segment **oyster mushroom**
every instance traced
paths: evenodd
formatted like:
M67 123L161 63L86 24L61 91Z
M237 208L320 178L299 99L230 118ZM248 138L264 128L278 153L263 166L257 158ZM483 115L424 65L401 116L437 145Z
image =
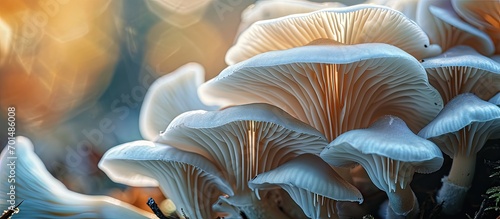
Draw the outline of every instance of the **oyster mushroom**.
M227 200L230 204L237 207L250 218L269 218L273 217L286 218L285 214L279 210L277 206L267 200L259 200L246 184L257 174L271 170L301 154L306 153L318 154L327 142L323 135L312 127L295 119L278 108L267 104L248 104L250 105L234 106L218 111L207 112L202 110L186 112L175 118L165 131L156 141L167 144L180 149L202 155L215 163L232 187L234 192Z
M187 111L203 109L204 110L214 110L218 108L214 106L207 106L202 103L199 98L197 92L198 87L205 81L205 75L203 67L197 63L189 63L182 66L176 70L156 80L150 87L145 96L141 109L139 121L139 125L142 136L148 140L152 140L158 136L160 132L165 130L169 123L178 115Z
M443 185L439 191L437 197L439 203L444 201L443 208L443 212L447 214L455 214L460 211L466 194L471 185L474 176L477 152L482 149L486 141L491 138L500 138L500 107L492 103L485 101L470 93L459 95L450 101L439 114L436 118L420 131L418 135L436 143L444 153L453 159L451 169L448 176L442 179Z
M307 217L315 219L320 218L338 218L336 207L336 201L345 201L362 203L363 199L362 195L354 186L350 184L341 177L326 163L322 159L315 155L309 154L303 154L272 170L258 175L249 182L249 186L257 195L260 190L274 189L281 188L288 192L292 198L302 209Z
M452 47L459 45L466 45L472 47L483 55L491 55L494 51L494 46L493 42L485 32L463 21L453 9L450 0L422 0L418 2L416 21L429 36L430 41L441 46L442 50L445 51Z
M28 138L19 136L15 138L15 145L10 145L4 148L0 156L0 163L3 169L5 167L15 171L0 171L0 192L3 194L13 193L17 202L24 200L20 212L14 217L25 218L106 218L110 219L115 218L150 218L155 216L131 205L107 196L93 196L77 193L69 190L49 173L40 159L34 152L33 144ZM9 202L2 201L0 204L0 209L7 209ZM10 153L12 150L15 154Z
M136 141L114 147L105 153L98 166L114 181L132 186L159 186L165 195L171 199L179 210L189 218L215 218L215 214L211 209L211 205L217 200L219 195L226 194L232 195L233 193L228 183L220 176L220 172L212 163L202 156L197 154L182 151L172 147L148 141Z
M500 64L487 57L480 54L470 47L466 46L457 46L450 49L441 55L427 59L422 64L428 74L430 84L439 91L445 104L459 94L468 93L473 93L480 98L486 100L490 98L495 94L500 91Z
M442 166L443 158L440 150L434 143L418 136L413 133L400 118L393 116L383 116L367 129L360 129L349 131L339 136L333 141L322 151L320 156L328 163L334 166L350 166L358 164L362 165L368 174L373 183L381 190L385 191L389 199L389 206L395 214L410 217L418 212L418 202L414 194L409 185L415 172L422 173L429 173L437 171Z
M226 63L230 65L240 62L262 53L275 50L283 50L306 45L318 39L330 39L345 44L378 43L385 43L393 45L402 49L419 59L439 54L441 50L440 46L430 44L429 39L425 33L417 24L406 17L402 13L386 7L373 5L357 5L347 7L326 9L304 14L296 14L274 19L256 22L238 37L236 44L227 51L226 58Z

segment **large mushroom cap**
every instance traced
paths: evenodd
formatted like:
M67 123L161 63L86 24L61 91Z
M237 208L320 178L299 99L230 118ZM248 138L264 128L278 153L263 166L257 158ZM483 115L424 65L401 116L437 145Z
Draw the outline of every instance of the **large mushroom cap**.
M245 191L249 192L247 182L258 174L272 169L300 154L307 153L318 154L327 142L322 134L308 125L297 120L278 108L267 104L252 104L226 108L222 110L209 112L201 110L189 112L179 115L156 141L171 145L180 149L200 154L211 160L218 165L235 189L235 193Z
M500 91L500 63L496 62L491 59L480 54L470 47L466 46L457 46L450 49L444 53L438 56L426 59L422 64L428 73L429 81L440 93L445 103L448 102L456 96L463 93L473 93L482 99L487 100Z
M283 50L306 45L318 39L329 39L346 44L375 43L386 43L399 47L419 59L439 54L441 50L439 46L430 44L427 36L417 24L398 11L385 7L373 5L357 5L341 8L331 8L317 11L306 14L297 14L270 20L256 22L240 35L235 45L229 49L226 55L226 62L230 65L250 58L258 54L275 50Z
M424 138L433 140L441 149L447 155L452 156L457 154L470 155L475 155L484 145L487 139L500 137L500 107L492 103L485 101L470 93L459 95L450 101L436 117L436 118L420 131L418 135Z
M0 192L4 195L8 193L14 193L17 204L22 200L24 201L20 208L20 212L13 217L17 218L106 218L110 219L120 217L135 219L144 218L150 218L154 216L131 205L107 196L93 196L77 193L69 190L59 181L50 174L38 156L35 154L32 142L27 138L19 136L15 138L15 144L6 146L0 156L0 163L2 166L2 171L0 171ZM7 209L10 205L5 199L0 204L0 209ZM14 192L10 191L11 186L15 186ZM15 179L14 181L8 179Z
M160 187L164 194L174 201L177 208L185 212L186 216L198 218L209 218L215 215L211 210L211 206L222 193L233 195L230 185L221 177L220 172L212 163L202 156L197 154L182 151L172 147L147 141L136 141L114 147L107 152L100 161L99 166L113 181L133 186L155 186L149 182L156 182Z
M341 133L356 128L365 128L379 117L387 114L391 114L404 118L413 131L418 131L437 114L442 107L442 100L438 92L430 86L424 69L415 58L398 48L387 44L370 43L354 45L313 45L261 54L243 62L230 66L224 70L215 78L201 85L199 90L200 98L206 103L226 106L260 102L276 105L302 121L308 123L325 134L328 140L332 140Z
M326 163L322 159L315 155L309 154L303 154L284 164L272 170L258 175L249 182L249 187L257 192L261 190L279 188L283 188L302 209L306 215L311 218L318 218L321 211L320 208L326 208L327 215L337 214L335 207L335 200L340 201L346 201L362 203L363 199L361 193L354 186L350 184L341 177Z
M145 96L141 109L139 123L141 134L145 139L152 140L158 136L160 132L165 130L169 123L177 116L182 113L192 110L214 110L218 107L212 107L204 105L200 100L197 93L198 88L204 81L205 74L202 66L197 63L189 63L182 66L176 70L156 80L150 87Z
M399 183L401 188L405 188L411 180L414 172L424 173L428 173L436 171L442 166L443 158L440 150L435 144L414 134L401 119L393 116L384 116L378 120L368 128L349 131L339 136L326 147L322 152L320 156L331 165L337 166L354 165L358 163L363 166L374 183L378 188L387 192L396 190L396 183Z

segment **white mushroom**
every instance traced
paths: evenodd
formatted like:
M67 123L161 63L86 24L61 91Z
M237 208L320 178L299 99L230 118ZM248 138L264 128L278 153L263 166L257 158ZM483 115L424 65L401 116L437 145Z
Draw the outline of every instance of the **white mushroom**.
M494 50L493 42L487 34L481 30L474 27L461 19L453 9L450 0L420 0L417 9L417 22L421 27L429 36L431 43L438 44L445 51L457 45L466 45L472 47L485 56L493 54Z
M467 46L457 46L450 49L441 55L427 59L422 64L428 74L430 84L439 91L445 104L458 95L464 93L473 93L482 99L486 100L490 98L495 94L500 91L500 64L487 57L480 54L473 49Z
M448 103L435 119L419 132L419 136L431 140L437 144L443 152L453 159L451 169L448 176L443 178L443 185L437 196L437 200L439 203L444 201L443 210L446 214L455 214L460 211L466 194L471 185L474 176L477 152L483 147L489 138L500 138L500 107L492 103L485 101L470 93L466 93L457 96Z
M304 154L272 170L258 175L249 182L249 187L258 194L259 190L275 189L281 188L288 192L292 198L302 209L307 217L315 219L318 218L338 218L336 207L336 201L345 201L362 203L363 199L361 193L354 186L350 184L341 177L326 163L322 159L315 155L309 154Z
M110 219L117 218L150 218L154 216L131 205L107 196L91 196L78 193L69 190L49 173L40 159L34 152L33 146L30 140L24 137L16 137L14 145L9 145L5 147L0 156L0 163L2 170L9 169L9 171L0 171L0 192L5 195L11 193L17 202L24 200L19 213L14 216L17 218L106 218ZM0 209L7 209L10 204L4 200L0 204Z
M441 50L440 46L430 44L429 39L423 30L414 22L398 11L385 7L373 5L356 5L347 7L326 9L304 14L297 14L274 19L256 22L240 35L235 45L229 49L226 55L226 62L230 65L240 62L262 53L275 50L283 50L306 45L318 39L330 39L345 44L378 43L384 43L393 45L402 49L419 59L439 54Z
M171 123L163 134L156 141L188 151L200 154L211 160L223 171L223 175L233 187L234 194L227 199L231 205L238 206L249 218L269 218L274 217L285 218L286 216L273 204L266 200L259 201L255 195L247 186L248 181L258 174L273 169L299 155L305 153L318 154L327 142L323 135L312 127L295 119L278 108L265 104L251 104L231 107L218 111L208 112L200 110L188 112L180 115Z
M98 166L114 181L132 186L159 186L164 194L172 200L178 210L190 218L215 218L215 213L211 210L211 206L218 198L221 194L233 194L229 184L221 177L220 172L212 163L202 156L197 154L182 151L172 147L148 141L135 141L114 147L105 153Z
M214 110L218 108L214 106L207 106L202 103L199 98L197 92L198 87L205 81L205 75L203 67L197 63L189 63L182 66L176 70L156 80L150 87L145 96L141 109L139 121L139 125L142 136L148 140L153 140L159 135L161 131L164 131L170 122L177 116L182 113L192 110Z
M418 202L410 186L414 173L430 173L436 171L442 166L443 158L440 150L435 144L414 134L401 119L393 116L384 116L378 120L367 129L358 129L347 132L339 136L324 149L320 156L328 163L335 166L349 166L359 164L363 166L373 183L380 189L386 192L389 198L389 207L398 215L402 215L410 217L418 212Z

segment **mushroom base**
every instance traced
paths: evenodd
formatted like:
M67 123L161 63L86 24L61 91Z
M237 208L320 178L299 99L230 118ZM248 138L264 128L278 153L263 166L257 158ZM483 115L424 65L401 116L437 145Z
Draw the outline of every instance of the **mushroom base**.
M466 187L455 184L447 179L449 178L445 176L442 179L443 184L441 188L438 192L436 199L437 203L443 203L442 208L442 213L449 215L454 215L460 212L462 208L465 198L466 194L470 187Z
M396 187L396 190L393 192L387 192L387 195L389 199L389 207L393 210L395 214L399 215L406 216L411 219L410 215L414 215L419 211L419 207L418 202L415 195L411 189L410 186L406 186L406 188L402 189L400 187Z

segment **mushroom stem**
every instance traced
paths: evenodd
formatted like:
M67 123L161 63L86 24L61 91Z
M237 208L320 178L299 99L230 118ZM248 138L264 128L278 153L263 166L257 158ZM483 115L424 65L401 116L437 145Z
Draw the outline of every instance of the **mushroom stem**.
M247 205L242 206L238 206L238 207L247 217L248 218L263 219L270 218L279 218L288 219L289 217L283 212L278 208L277 204L272 202L270 199L262 197L264 198L260 200L259 200L254 193L250 193L251 199L251 203Z
M470 156L458 154L453 157L453 160L450 172L449 171L448 181L456 185L464 187L470 187L474 176L476 160L476 154L470 155Z
M470 156L462 155L454 155L452 166L448 177L444 177L442 180L443 184L436 197L438 203L443 203L442 208L442 212L449 215L454 215L460 212L466 195L471 185L473 179L475 168L476 158L476 154Z
M409 216L410 219L412 217L408 215L411 213L414 215L414 213L418 212L419 210L418 202L415 195L409 185L408 185L404 188L400 188L402 187L396 186L395 192L387 192L387 194L389 201L389 207L398 215Z

